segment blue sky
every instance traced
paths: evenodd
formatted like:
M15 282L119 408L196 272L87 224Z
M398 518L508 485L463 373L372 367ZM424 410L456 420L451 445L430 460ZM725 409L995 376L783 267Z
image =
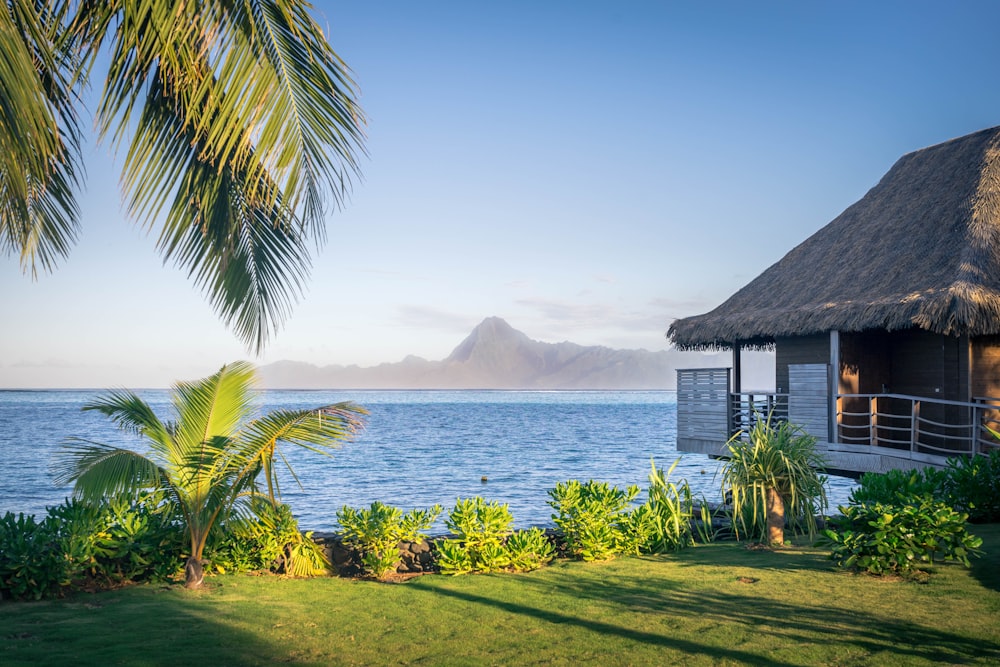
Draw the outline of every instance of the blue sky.
M315 12L338 52L354 70L367 116L368 156L345 209L329 214L327 246L316 256L308 291L258 364L283 359L366 366L414 355L441 360L485 317L497 315L536 340L665 350L664 333L673 319L710 310L863 195L902 154L1000 123L1000 2L508 2L316 2ZM159 386L208 374L230 360L250 357L183 273L159 260L151 238L124 217L118 185L121 162L108 143L89 150L81 238L71 257L35 283L21 274L15 257L0 257L0 386Z

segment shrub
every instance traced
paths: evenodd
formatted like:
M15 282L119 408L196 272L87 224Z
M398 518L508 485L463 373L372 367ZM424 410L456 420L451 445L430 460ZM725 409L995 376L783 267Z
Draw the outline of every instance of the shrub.
M1000 449L993 449L989 454L949 459L944 476L944 490L950 502L957 511L968 513L970 523L990 523L1000 521Z
M679 485L669 481L669 477L680 461L679 459L667 470L658 469L652 460L649 478L649 487L646 505L649 511L650 530L647 538L643 545L643 551L650 553L662 553L678 551L694 543L692 524L694 518L693 499L690 487L686 481L682 481ZM711 522L709 517L702 515L703 525L706 520L710 526ZM710 540L710 533L706 531L704 535L705 541ZM703 514L708 511L702 505Z
M353 545L361 551L364 569L378 579L397 569L400 563L399 544L403 541L423 541L427 537L421 533L430 528L441 512L440 504L425 510L414 509L404 515L400 509L375 501L369 508L359 510L344 506L337 515L346 543Z
M817 533L816 515L826 510L825 477L819 471L824 467L824 460L816 448L816 439L788 422L773 423L771 414L766 419L758 415L745 443L736 436L728 442L729 456L722 469L723 494L732 493L733 526L738 538L741 532L750 538L764 540L773 545L783 545L786 522L793 531L813 536Z
M46 517L39 523L33 516L6 514L0 524L0 593L8 597L37 599L59 594L65 590L96 585L103 587L129 581L163 580L180 570L183 534L169 506L157 494L143 494L137 499L122 495L90 503L72 499L47 509Z
M968 533L966 527L966 515L956 512L946 504L927 497L919 497L907 504L871 503L841 507L842 516L830 519L830 527L824 530L821 542L832 546L831 558L841 567L877 575L890 574L910 575L920 564L951 560L970 566L969 556L980 556L981 539Z
M508 554L510 569L523 572L531 571L539 568L552 561L555 556L555 549L548 537L541 528L535 527L529 529L517 531L508 536L505 544Z
M438 564L442 572L450 574L459 574L471 572L493 572L502 570L510 566L510 555L505 547L506 537L512 533L510 526L513 521L508 505L476 497L464 500L459 498L446 520L446 525L454 537L437 542Z
M232 515L219 526L222 530L215 532L206 549L206 555L212 569L220 573L233 572L266 571L294 576L314 576L328 573L330 566L321 547L311 539L312 532L302 533L298 527L298 523L287 504L272 504L268 499L258 498L252 504L252 514L245 516Z
M41 522L36 522L34 516L7 512L0 521L0 597L37 600L56 593L68 582L68 568L53 520L47 518Z
M547 503L558 512L551 517L564 535L568 554L587 561L605 560L624 553L637 553L641 545L648 542L653 530L653 519L651 510L645 506L633 509L632 504L640 489L633 484L623 490L603 482L591 480L583 485L575 479L559 484L548 492L552 499Z
M864 504L877 503L890 504L909 501L918 497L930 497L940 501L945 501L945 485L947 476L946 472L931 468L923 468L916 470L891 470L884 473L867 472L860 476L857 486L852 490L848 500L849 504Z

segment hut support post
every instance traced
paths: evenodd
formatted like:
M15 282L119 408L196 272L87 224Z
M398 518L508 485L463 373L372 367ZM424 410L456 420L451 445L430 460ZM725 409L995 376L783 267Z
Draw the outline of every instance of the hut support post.
M830 330L830 349L829 394L828 421L828 432L829 442L833 443L837 442L838 404L840 377L840 343L839 330Z
M742 383L741 360L741 343L738 341L734 342L732 347L733 361L733 376L732 380L733 384L733 393L739 394L743 391Z
M869 413L870 435L870 445L874 447L878 445L878 434L877 430L878 418L878 398L875 396L871 396L869 403Z

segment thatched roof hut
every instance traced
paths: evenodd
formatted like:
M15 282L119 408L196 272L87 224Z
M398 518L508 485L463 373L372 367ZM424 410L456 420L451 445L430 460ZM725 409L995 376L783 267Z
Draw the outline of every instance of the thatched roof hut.
M769 346L778 337L810 335L832 330L855 332L877 329L889 331L916 328L939 334L976 336L1000 334L1000 130L998 126L904 155L865 196L710 313L677 320L666 334L680 349L728 348L738 341L744 345Z

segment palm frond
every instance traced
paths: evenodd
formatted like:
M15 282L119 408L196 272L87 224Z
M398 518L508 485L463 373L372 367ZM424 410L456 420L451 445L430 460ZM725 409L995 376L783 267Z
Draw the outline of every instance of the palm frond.
M161 488L168 484L163 469L152 459L128 449L82 439L72 439L62 447L53 465L53 471L58 484L74 483L74 495L87 500L96 500L103 497L125 493L134 494L141 490Z
M297 479L294 470L279 449L279 443L285 443L328 456L333 449L352 437L362 428L367 410L351 402L343 402L313 410L276 410L247 424L238 440L238 449L234 451L230 464L241 477L254 478L259 472L264 471L273 496L276 483L273 467L275 454L279 457L293 478Z
M165 219L157 244L161 254L189 271L222 318L252 350L259 352L287 316L299 295L311 261L305 241L308 234L321 242L324 232L324 199L329 193L339 205L357 168L357 154L362 153L362 115L355 101L357 93L346 66L336 55L307 11L308 5L296 0L249 0L233 3L180 3L152 0L111 6L119 21L112 40L108 84L97 113L102 137L113 130L116 145L132 132L123 175L130 212L148 227ZM94 25L107 27L109 19L93 19Z
M204 379L192 382L180 382L174 385L174 406L178 416L178 424L176 438L186 457L197 456L199 451L209 443L210 439L221 436L230 437L237 432L243 420L251 410L255 393L255 373L252 365L245 362L236 362L224 366L214 374Z
M57 43L63 20L64 5L58 3L52 8L26 0L10 0L0 12L0 249L19 254L21 269L36 278L38 269L51 270L59 259L67 255L76 238L79 213L74 191L78 185L79 133L70 86L64 73L68 66L69 56Z
M109 418L118 428L133 434L143 436L151 432L166 432L166 428L149 404L135 393L125 389L114 389L84 404L82 411L97 411Z

